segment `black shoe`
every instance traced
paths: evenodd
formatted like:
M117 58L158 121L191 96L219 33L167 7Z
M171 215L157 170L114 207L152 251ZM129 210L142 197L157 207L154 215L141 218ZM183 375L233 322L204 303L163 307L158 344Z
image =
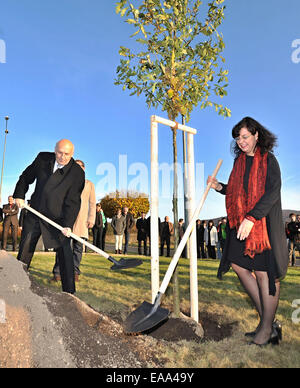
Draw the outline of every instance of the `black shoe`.
M273 332L275 329L278 335L279 340L282 341L282 324L277 320L275 320L272 325L273 329ZM255 337L256 333L256 331L252 331L254 332L249 332L245 333L245 337L251 338Z
M262 344L258 344L253 341L247 344L249 345L255 345L259 347L264 347L270 344L275 345L279 345L279 337L277 332L278 331L273 329L273 330L270 337L266 342Z

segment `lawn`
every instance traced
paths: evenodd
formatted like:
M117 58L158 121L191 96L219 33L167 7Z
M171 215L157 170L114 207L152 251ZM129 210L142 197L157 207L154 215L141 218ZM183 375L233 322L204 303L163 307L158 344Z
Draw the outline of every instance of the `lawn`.
M291 306L293 301L300 298L300 267L289 268L288 275L282 283L281 297L277 317L283 324L283 342L278 346L261 349L254 346L247 346L247 340L244 336L244 332L252 330L256 327L258 318L253 309L249 299L245 294L235 275L231 270L225 277L223 281L219 281L216 277L218 262L211 260L199 260L199 305L201 322L201 313L206 313L216 317L221 323L236 323L232 336L218 342L208 341L198 344L194 342L182 341L175 343L162 343L157 349L162 359L166 360L164 367L192 367L196 368L209 367L280 367L285 368L300 367L300 324L292 323L292 315L296 308ZM80 281L77 285L77 296L97 310L103 312L120 321L125 319L131 309L144 301L151 301L150 282L150 257L142 257L144 262L142 266L120 272L110 271L110 263L96 254L84 254L81 267L82 273ZM48 287L60 291L60 284L49 283L55 256L51 253L35 253L30 271L36 280ZM188 260L181 259L179 265L179 272L181 288L181 311L189 312L189 269ZM165 273L170 259L161 256L160 265L161 279ZM172 304L171 286L163 300L162 306L170 308Z

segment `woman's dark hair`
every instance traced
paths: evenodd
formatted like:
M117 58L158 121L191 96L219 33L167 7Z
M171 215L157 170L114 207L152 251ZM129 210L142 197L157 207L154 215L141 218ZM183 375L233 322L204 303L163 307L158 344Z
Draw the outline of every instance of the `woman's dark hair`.
M267 129L264 127L257 121L250 117L245 117L237 124L233 127L232 132L232 136L234 139L238 137L242 128L246 128L253 135L258 131L258 139L257 146L260 146L262 156L265 152L272 151L277 144L277 137ZM242 152L235 140L232 144L232 151L237 158L241 152Z

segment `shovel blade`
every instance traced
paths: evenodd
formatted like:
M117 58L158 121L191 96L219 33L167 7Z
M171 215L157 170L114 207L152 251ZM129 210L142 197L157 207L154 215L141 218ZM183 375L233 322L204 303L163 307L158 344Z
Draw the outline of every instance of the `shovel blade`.
M133 268L141 265L142 263L143 265L143 261L139 259L125 259L123 258L118 261L117 260L111 268L111 270L120 270L124 269Z
M168 319L170 313L167 309L159 307L154 307L154 305L144 301L141 306L140 306L129 315L126 320L124 324L124 331L128 334L139 333L147 331L155 327L162 322Z

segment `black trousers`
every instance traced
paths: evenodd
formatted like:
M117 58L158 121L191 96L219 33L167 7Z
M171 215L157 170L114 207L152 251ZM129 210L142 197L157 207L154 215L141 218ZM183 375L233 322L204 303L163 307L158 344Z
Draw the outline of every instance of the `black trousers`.
M27 214L24 220L24 224L23 226L17 259L22 262L26 264L29 269L33 255L35 251L36 246L41 234L41 230L39 220L36 216L31 214ZM67 292L72 294L76 291L75 287L74 270L74 266L73 255L70 243L72 239L66 238L62 238L61 246L56 249L58 257L60 267L60 271L62 283L62 291Z
M208 253L208 257L214 259L216 259L216 253L215 246L214 246L209 243L207 245Z
M197 242L197 257L200 258L206 258L206 254L204 244L204 242Z
M92 228L93 236L93 245L97 247L102 250L104 250L103 241L103 227L97 228L99 227L94 227Z
M138 254L141 255L142 255L142 243L143 241L144 249L144 254L146 257L147 253L147 236L146 238L138 240Z
M167 257L170 257L170 236L162 236L161 239L161 256L163 256L164 252L164 246L166 242L167 250Z
M81 274L80 267L83 251L83 244L75 239L71 239L71 245L73 256L74 265L74 269L75 273L79 275ZM55 262L52 273L57 276L61 276L60 269L59 256L57 252L56 251ZM87 240L86 238L82 237L82 239Z
M11 227L11 231L13 248L14 252L16 250L17 242L18 225L13 225L10 221L8 222L3 221L3 228L2 247L4 249L6 249L7 245L7 241L9 230Z
M124 233L125 238L124 253L124 254L128 252L128 247L130 239L130 232L126 231Z

